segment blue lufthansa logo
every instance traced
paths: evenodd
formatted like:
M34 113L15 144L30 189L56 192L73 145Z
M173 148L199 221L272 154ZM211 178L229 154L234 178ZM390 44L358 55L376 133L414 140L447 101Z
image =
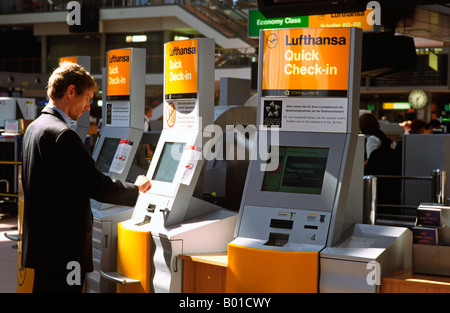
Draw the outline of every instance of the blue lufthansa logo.
M267 47L271 49L275 48L278 44L278 38L276 34L275 33L271 33L267 36L266 43Z

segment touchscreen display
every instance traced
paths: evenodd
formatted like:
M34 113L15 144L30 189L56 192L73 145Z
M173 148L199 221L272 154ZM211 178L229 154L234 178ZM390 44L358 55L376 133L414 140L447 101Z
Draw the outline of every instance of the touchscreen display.
M297 147L279 146L279 167L274 171L269 171L265 172L261 191L283 192L309 194L321 194L323 182L328 156L329 148L305 147Z
M120 142L120 138L112 138L106 137L103 142L103 144L99 154L96 162L96 166L98 170L104 173L108 173L116 152L118 146Z
M182 154L184 149L185 143L166 142L164 146L152 179L154 180L166 182L173 182L174 177L178 168Z

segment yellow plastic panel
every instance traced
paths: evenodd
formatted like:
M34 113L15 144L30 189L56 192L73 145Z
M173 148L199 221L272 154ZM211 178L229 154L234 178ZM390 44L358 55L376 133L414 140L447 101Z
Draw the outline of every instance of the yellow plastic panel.
M22 241L20 241L16 244L18 244L18 257L17 280L17 290L16 288L17 293L32 293L34 280L34 269L24 267L21 262L22 245Z
M319 252L305 252L279 251L251 248L234 244L228 244L227 292L238 293L302 293L314 293L318 292L318 276L319 256Z
M118 227L117 267L117 271L121 274L125 276L139 281L140 283L120 285L122 284L117 284L117 292L122 293L150 293L150 231L139 231L126 228L122 223L118 223Z
M22 252L22 242L21 240L17 242L18 248L18 256L17 279L17 287L16 289L17 293L32 293L34 280L34 269L24 267L21 262ZM18 234L21 238L23 227L23 220L24 200L23 191L21 181L20 177L19 188L19 194L18 217Z

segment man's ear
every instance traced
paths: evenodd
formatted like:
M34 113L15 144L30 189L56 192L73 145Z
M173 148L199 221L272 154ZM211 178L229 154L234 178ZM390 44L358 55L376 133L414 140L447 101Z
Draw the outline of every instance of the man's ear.
M68 86L66 90L66 94L68 97L72 97L76 95L76 90L75 85L72 84Z

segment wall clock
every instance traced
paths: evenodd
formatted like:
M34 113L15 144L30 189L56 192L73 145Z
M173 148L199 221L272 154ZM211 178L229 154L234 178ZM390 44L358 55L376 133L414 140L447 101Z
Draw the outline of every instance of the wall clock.
M426 106L426 105L428 101L428 97L426 92L422 90L413 90L409 95L409 101L412 107L416 109L420 109Z

